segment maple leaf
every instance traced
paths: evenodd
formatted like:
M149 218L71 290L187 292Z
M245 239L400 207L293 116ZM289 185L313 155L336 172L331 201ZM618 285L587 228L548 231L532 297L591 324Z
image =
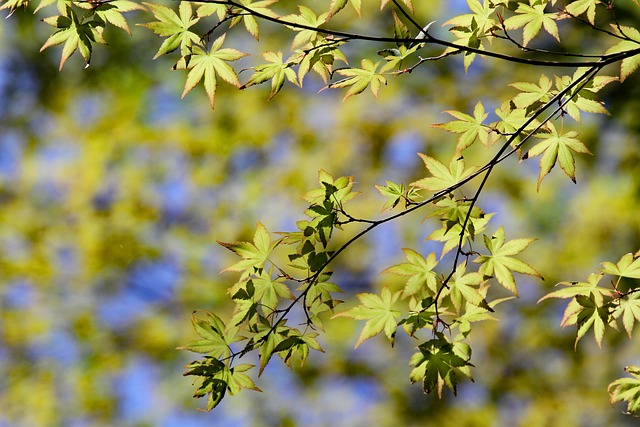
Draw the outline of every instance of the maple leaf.
M268 99L270 100L280 91L284 84L285 78L292 83L299 85L295 71L290 67L295 64L290 59L284 62L282 52L265 52L261 54L265 60L269 62L268 64L259 65L254 68L254 73L248 81L239 88L242 89L271 80L271 91Z
M402 248L403 252L409 262L391 266L382 272L408 277L406 284L403 291L403 296L422 295L425 289L430 291L434 296L437 292L437 285L436 274L433 270L438 263L436 259L436 253L430 253L425 259L417 252L409 248Z
M258 223L253 238L253 243L247 242L237 242L227 243L218 241L218 243L242 257L243 259L235 264L222 271L243 271L254 268L258 269L263 268L271 251L280 243L280 239L272 242L268 232L262 223Z
M179 9L179 15L174 11L168 7L157 4L147 3L142 3L150 9L157 21L145 24L137 24L151 30L158 35L162 37L168 37L163 42L160 47L154 58L155 59L164 54L170 53L180 47L182 56L188 55L190 46L201 44L199 35L188 30L200 20L199 16L194 16L191 4L191 2L180 2Z
M536 134L536 137L544 140L533 147L529 150L526 157L531 157L543 154L540 161L540 170L537 187L538 191L544 177L548 174L558 161L560 166L567 176L569 176L574 183L576 182L575 171L575 160L572 152L591 154L585 145L575 138L579 134L573 130L563 134L559 133L552 122L547 122L547 129L551 132L547 134L541 133Z
M437 124L431 126L440 128L452 133L461 134L456 147L455 156L459 156L463 150L470 147L478 138L483 145L487 146L492 145L489 136L490 128L482 122L489 116L485 111L484 106L479 101L474 108L473 116L456 111L448 110L445 112L458 119L447 123Z
M603 274L590 274L586 282L560 282L555 286L562 285L566 287L550 293L544 296L538 300L538 303L549 298L573 298L579 295L587 296L591 294L596 295L596 301L602 305L604 296L610 297L613 292L612 290L598 286L599 281L603 278Z
M64 43L59 68L61 70L65 63L77 49L85 60L87 67L90 64L92 51L92 43L96 42L102 44L107 44L102 35L104 28L104 22L92 20L86 21L78 16L70 7L67 7L65 16L57 16L44 19L43 21L48 24L59 29L47 39L39 51L41 52L50 47Z
M517 15L510 17L504 21L505 27L510 30L521 28L523 27L523 45L526 46L540 31L544 27L545 31L551 35L557 40L560 41L556 20L558 15L557 13L544 13L546 3L538 4L531 6L527 4L520 3L516 12Z
M192 46L192 53L188 56L187 67L189 70L182 95L182 98L197 85L200 81L204 79L204 87L209 99L212 110L215 104L215 94L217 86L217 75L227 82L237 87L241 86L236 73L226 61L234 61L248 55L235 49L228 48L220 49L226 36L223 35L214 41L209 51L205 51L198 46Z
M75 4L79 7L92 10L94 14L104 22L109 23L125 31L131 35L131 31L125 18L121 13L129 12L135 10L146 10L143 6L135 2L126 0L115 0L102 3L96 6L90 2L78 2Z
M247 13L246 9L242 9L244 13L240 13L231 20L231 27L242 21L247 31L257 40L259 40L259 28L258 23L255 17L252 13ZM253 0L239 0L239 3L254 12L274 18L278 18L278 15L271 10L269 6L277 2L279 0L264 0L253 3Z
M624 369L634 378L621 378L614 381L609 385L608 390L610 394L610 402L612 405L617 402L625 401L628 402L627 407L627 412L631 414L637 414L640 409L640 367L636 366L628 366Z
M564 10L573 16L578 16L586 12L588 21L593 25L595 24L596 5L602 3L598 0L577 0L566 6Z
M636 292L630 294L625 298L621 298L616 301L618 305L614 310L612 314L615 318L622 317L622 323L630 339L632 337L632 333L635 321L640 321L640 293Z
M603 268L601 270L603 273L622 277L626 277L636 279L640 279L640 258L630 253L626 253L616 265L610 262L606 262L602 263Z
M463 157L453 158L450 163L448 168L442 163L436 159L421 153L417 153L422 159L432 176L418 180L410 184L411 186L424 189L435 192L447 189L455 185L473 174L478 169L475 167L465 169L465 162Z
M544 103L548 102L554 94L551 92L552 85L552 81L544 74L540 76L539 84L524 82L518 82L510 84L510 86L514 87L522 92L513 99L514 104L521 109L525 109L530 106L539 102Z
M328 88L349 88L343 99L343 101L352 96L362 93L368 86L376 98L382 84L387 84L386 78L381 74L376 72L381 62L374 62L368 59L362 59L361 64L362 68L349 68L336 70L337 73L347 77L326 87Z
M630 40L623 40L618 43L607 50L606 54L612 54L635 50L640 42L640 31L632 27L619 26L611 24L614 32L621 37L632 39ZM620 81L623 81L640 66L640 55L636 55L626 58L621 61L621 66Z
M387 287L382 289L380 296L370 293L365 293L357 294L356 297L360 300L361 304L347 311L334 315L333 318L338 317L346 317L361 320L367 320L355 346L356 348L364 341L377 335L383 331L393 346L397 325L398 311L393 309L393 305L399 298L401 292L395 292L393 295Z
M281 20L289 23L308 27L317 28L326 22L329 16L329 13L325 13L318 16L309 8L305 6L298 6L300 13L283 16ZM324 37L316 31L309 29L290 26L286 27L292 30L298 32L294 38L291 47L293 50L297 47L312 43Z
M485 235L484 240L485 245L489 251L491 255L482 255L473 261L481 264L479 271L482 275L495 277L501 285L513 293L517 296L518 294L515 281L512 272L534 276L542 279L542 277L537 271L527 264L513 257L520 253L530 245L536 239L516 239L505 242L505 237L504 228L501 226L491 238Z
M479 287L484 283L484 279L481 274L476 272L465 274L466 270L466 261L457 267L455 273L447 284L449 290L441 294L444 296L448 294L457 312L459 313L465 302L485 309L492 312L494 311L487 302L484 295L480 292Z

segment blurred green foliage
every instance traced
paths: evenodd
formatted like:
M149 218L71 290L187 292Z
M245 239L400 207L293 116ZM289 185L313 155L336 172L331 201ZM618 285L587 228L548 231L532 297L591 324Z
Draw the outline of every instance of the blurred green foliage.
M179 376L190 357L174 348L196 338L188 319L192 311L201 308L231 314L226 292L235 279L218 273L236 259L214 242L251 240L258 219L270 229L291 230L307 203L298 196L316 186L317 169L324 168L335 176L354 175L362 195L349 212L358 217L375 217L385 200L372 188L388 179L410 182L422 177L424 166L415 152L447 156L455 149L456 140L429 125L449 120L441 111L452 108L471 111L478 98L488 105L513 93L501 78L507 73L524 80L531 72L522 66L476 60L465 77L459 57L416 70L400 84L392 79L375 103L369 93L341 102L341 94L318 92L321 82L299 91L286 91L270 102L268 86L238 92L230 85L219 85L215 112L203 90L180 100L185 77L170 71L171 61L150 61L159 40L147 30L133 27L131 37L113 30L107 47L96 47L91 67L85 70L76 56L58 73L59 52L37 53L50 30L28 14L16 12L0 30L0 426L215 425L287 426L298 425L582 426L631 425L635 422L609 406L606 385L619 376L621 366L637 363L638 352L624 335L606 336L602 351L589 336L573 352L574 331L559 329L563 306L554 302L535 304L561 280L581 280L604 259L615 260L640 244L640 161L638 112L640 97L637 73L603 91L603 97L612 117L583 116L579 133L594 156L579 157L577 186L554 171L536 193L537 164L508 162L495 171L480 205L517 237L539 237L524 258L546 277L544 282L522 280L519 300L500 305L496 315L501 321L484 323L473 332L475 383L460 384L458 398L425 396L418 386L408 385L408 360L416 343L399 333L393 351L383 339L368 340L354 353L360 325L346 319L329 320L320 341L326 353L312 354L304 367L290 371L275 363L268 367L259 385L266 393L245 392L240 399L224 401L217 413L196 414L190 381ZM403 262L402 246L431 248L421 241L434 230L415 213L372 234L336 261L334 279L350 296L401 280L379 272L394 262ZM454 17L460 2L416 3L416 13L430 20ZM568 50L592 49L580 33L568 33L564 38ZM283 40L275 27L261 36L276 48ZM362 28L394 25L365 14ZM620 15L639 16L632 3L619 1ZM486 156L480 147L473 147L467 156ZM238 48L255 49L249 38ZM338 245L349 237L349 232L336 237Z

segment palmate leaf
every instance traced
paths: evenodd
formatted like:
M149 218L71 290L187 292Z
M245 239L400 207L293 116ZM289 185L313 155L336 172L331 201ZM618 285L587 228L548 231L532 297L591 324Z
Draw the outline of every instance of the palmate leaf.
M563 134L560 134L551 121L547 123L548 134L541 133L537 133L536 137L544 140L533 147L529 150L526 157L531 157L543 154L540 161L540 170L537 187L538 191L544 178L558 162L565 173L574 183L576 182L575 169L575 161L573 152L591 154L585 145L577 139L578 133L574 131L570 131Z
M425 259L417 252L409 248L402 248L403 252L409 262L391 266L382 272L406 277L408 278L403 291L403 297L415 295L422 296L427 290L434 296L437 292L437 275L433 270L438 263L435 253L430 253Z
M231 27L242 21L247 31L257 40L259 40L259 29L258 22L253 14L249 13L246 13L246 9L242 9L231 21ZM274 18L279 16L268 7L277 2L279 0L263 0L254 2L254 0L238 0L238 3L248 8L252 11L260 14Z
M565 7L566 12L573 16L578 16L586 12L587 14L587 18L592 25L595 25L596 5L601 4L600 0L576 0L571 3Z
M79 7L90 10L105 23L111 24L131 34L131 31L125 18L122 13L138 10L145 10L144 6L132 1L124 0L115 0L99 4L97 7L90 2L76 2L75 4Z
M288 15L281 17L281 21L308 27L318 28L326 22L329 16L329 13L324 13L318 16L313 10L305 6L298 5L299 14ZM286 27L297 32L290 49L295 49L298 47L303 46L309 43L313 43L325 37L316 31L309 29L302 28L291 26Z
M447 221L443 221L443 225L441 228L434 231L428 236L426 240L431 240L443 242L445 243L442 250L441 259L450 251L456 248L460 240L460 233L462 229L462 225L458 223L452 226ZM477 218L470 218L465 231L462 243L464 245L469 237L474 238L475 234L483 231L494 214L490 213Z
M377 97L382 84L386 85L387 81L385 76L377 72L380 62L374 62L368 59L362 59L361 64L362 68L349 68L336 70L336 73L347 77L343 79L327 86L327 88L349 88L343 99L343 101L350 97L361 93L368 87L375 97Z
M511 138L529 119L526 108L515 108L514 102L510 101L504 101L500 108L495 110L496 114L501 120L490 125L507 138ZM536 128L539 124L538 120L533 120L526 127L525 132L521 132L512 140L511 145L516 146L521 141L522 137L526 135L527 131L531 131Z
M361 4L362 0L332 0L330 4L329 13L328 18L331 18L345 7L349 3L357 14L359 16L361 16Z
M294 299L294 297L288 286L284 283L282 278L273 278L273 272L271 271L267 273L265 270L261 270L260 274L255 277L251 280L255 288L255 292L254 297L256 301L260 301L262 310L265 316L272 314L277 308L279 298Z
M471 379L471 374L469 369L472 365L469 361L471 353L471 349L466 343L460 342L452 343L443 338L438 338L427 341L418 347L420 351L412 355L410 363L414 367L410 374L410 379L412 383L422 381L423 387L423 391L427 394L437 389L438 397L442 398L442 392L445 386L451 390L456 396L457 392L457 377L456 372L460 372Z
M202 80L212 109L215 107L215 94L217 86L217 76L236 87L241 86L236 73L232 67L228 64L228 61L234 61L248 55L235 49L228 48L220 49L224 42L225 34L214 41L209 51L205 51L198 46L192 46L187 65L189 70L182 95L183 98L189 92Z
M158 21L145 24L136 24L148 28L161 37L167 37L161 45L154 58L155 59L164 54L170 53L180 47L182 56L189 54L191 46L201 44L199 35L188 30L200 20L200 16L194 15L191 3L187 1L181 1L179 7L179 15L171 9L162 5L150 3L143 3L153 14Z
M577 302L581 308L576 314L576 323L578 327L576 336L575 347L577 347L578 341L593 327L596 342L601 349L605 327L609 319L609 313L607 308L597 301L597 297L593 293L588 296L582 295L575 296Z
M449 290L442 293L443 296L448 295L457 313L459 313L464 304L467 303L483 308L488 311L492 312L494 311L488 304L484 296L479 289L485 282L483 276L479 273L474 272L466 274L466 262L459 265L447 285Z
M626 277L636 279L640 279L640 258L631 253L626 253L616 265L610 262L603 262L601 271L606 274L623 277Z
M271 80L271 92L268 99L270 100L280 91L284 84L285 78L292 83L298 85L298 80L295 72L291 67L296 63L291 60L284 61L282 52L265 52L261 54L268 63L254 67L254 73L248 81L239 88L242 89Z
M612 404L619 402L627 402L627 412L631 414L638 414L640 411L640 367L636 366L625 366L625 371L629 373L632 377L621 378L614 381L608 386L608 391L610 395L610 403Z
M612 314L615 318L622 317L622 323L630 339L631 338L634 325L636 321L640 321L640 293L635 292L630 294L624 298L619 298L617 301L617 305Z
M563 97L563 108L569 116L578 122L581 120L581 111L589 113L605 114L609 116L609 113L603 104L603 102L598 100L595 93L607 84L614 81L618 80L617 78L608 76L597 76L591 81L583 89L576 93L575 89L571 91ZM585 71L578 68L572 77L566 75L560 77L555 75L555 85L558 91L563 91L574 81L579 78L580 74Z
M517 82L509 85L521 91L513 100L514 104L520 109L524 109L539 102L544 103L548 102L555 93L550 89L552 89L553 82L544 74L540 76L539 84L524 82Z
M523 28L523 45L526 46L540 31L544 27L545 31L554 37L558 42L560 39L558 29L556 22L558 15L557 13L545 13L546 1L541 4L531 5L520 3L516 12L517 15L507 18L504 22L505 27L509 30Z
M480 101L475 105L473 116L456 111L449 110L444 111L459 120L444 123L431 125L434 127L440 128L452 133L460 134L454 156L460 156L462 151L470 146L477 140L486 146L492 145L489 136L490 128L482 123L488 115Z
M479 271L482 275L495 277L501 285L518 296L515 280L512 273L515 272L534 276L542 279L542 277L537 271L527 264L513 257L526 249L536 239L514 239L505 243L505 237L504 228L501 226L491 238L485 235L484 240L485 245L489 251L491 255L481 255L473 261L481 264Z
M390 290L386 287L382 289L380 296L370 293L363 293L356 295L361 304L351 309L333 316L334 317L346 317L361 320L367 320L355 346L356 348L364 341L377 335L383 331L393 346L397 325L397 320L400 314L399 311L393 309L393 306L400 296L401 292L395 292L393 295Z
M603 276L603 274L590 274L586 282L561 282L556 285L557 286L561 285L566 287L559 290L549 293L538 300L538 303L549 298L560 298L564 299L569 298L573 298L579 295L588 296L592 294L596 296L596 300L601 306L603 303L603 297L610 297L614 292L610 289L598 286L599 283Z
M267 230L262 223L258 223L256 229L253 239L253 243L247 242L235 242L227 243L218 241L217 243L232 251L244 259L231 266L222 271L243 271L263 268L271 252L280 242L280 239L272 242L270 236Z
M40 49L40 53L49 47L64 43L59 68L61 70L65 63L74 52L78 50L89 67L91 59L92 49L92 43L107 44L102 35L104 28L104 22L94 20L86 21L78 16L72 8L68 6L64 16L57 16L44 19L43 22L60 29L50 36Z
M231 325L227 328L223 321L216 315L207 311L199 310L192 314L192 322L194 329L201 339L193 341L187 345L178 347L181 350L186 350L207 355L216 358L228 358L230 355L230 349L229 345L243 338L236 335L238 331L237 327ZM204 318L198 314L204 313Z
M454 157L451 161L448 168L438 160L421 153L417 153L422 159L432 176L411 183L411 186L435 192L449 188L460 182L474 173L478 169L475 167L465 169L465 162L463 157Z
M633 50L638 48L638 44L640 43L640 32L636 28L623 26L618 27L612 23L613 32L622 37L627 37L633 40L623 40L618 43L606 51L606 54L614 54ZM623 81L640 66L640 55L634 55L634 56L621 60L621 66L620 81Z

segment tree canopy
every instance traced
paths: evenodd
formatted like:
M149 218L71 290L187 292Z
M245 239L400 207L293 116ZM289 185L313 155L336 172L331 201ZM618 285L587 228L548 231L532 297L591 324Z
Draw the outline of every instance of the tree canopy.
M633 325L639 319L640 235L637 125L640 5L637 1L559 0L437 2L334 0L322 3L271 0L135 2L131 1L5 0L0 3L11 17L3 27L3 122L1 176L2 299L0 356L6 369L0 400L0 421L20 425L203 422L214 420L261 425L320 425L362 407L364 412L344 419L344 425L381 424L508 425L623 425L640 411L640 372ZM210 415L197 416L184 409L189 386L179 375L181 362ZM348 410L323 413L290 401L337 402L342 393ZM293 368L284 385L276 358ZM159 383L162 391L144 390Z

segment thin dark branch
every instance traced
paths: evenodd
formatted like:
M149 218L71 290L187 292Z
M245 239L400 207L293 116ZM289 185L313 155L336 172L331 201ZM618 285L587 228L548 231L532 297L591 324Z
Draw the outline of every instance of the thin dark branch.
M574 68L599 65L600 61L552 61L523 58L496 52L479 49L457 44L436 38L427 33L426 37L403 39L405 38L387 37L367 35L314 27L308 25L295 23L287 21L255 11L249 7L231 0L198 0L193 3L208 3L228 5L233 6L246 11L256 17L282 25L299 29L310 30L320 33L344 38L350 40L358 40L384 43L409 42L430 44L457 49L468 53L472 53L516 63L520 63L535 66L568 67ZM600 56L604 59L614 58L615 61L640 53L640 48L632 51Z

